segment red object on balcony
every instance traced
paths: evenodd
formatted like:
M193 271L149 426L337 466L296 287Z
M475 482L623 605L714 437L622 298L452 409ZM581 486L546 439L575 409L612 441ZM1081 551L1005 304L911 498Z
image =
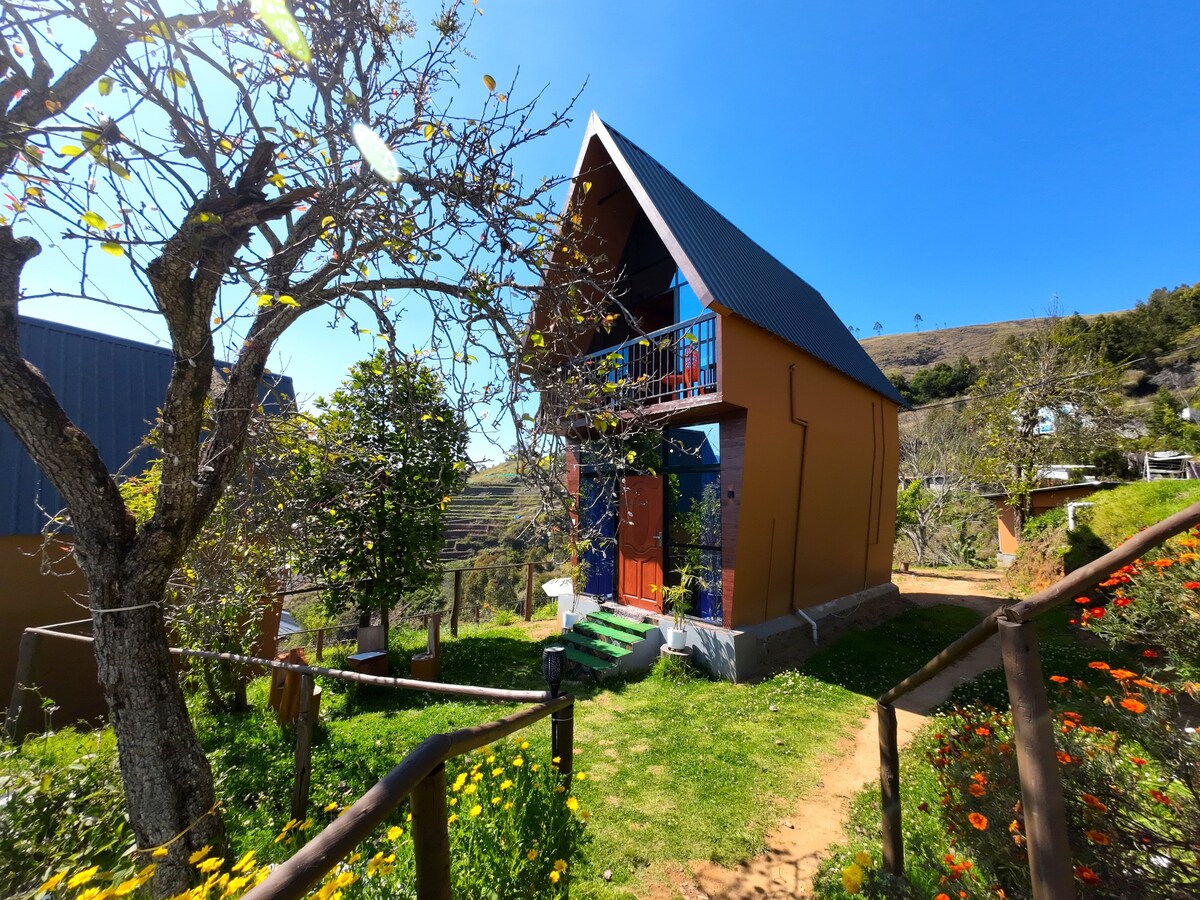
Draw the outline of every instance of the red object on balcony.
M662 381L669 390L677 391L680 398L694 395L693 391L700 385L700 373L699 369L700 359L699 347L692 343L681 352L682 373L674 373L663 376Z

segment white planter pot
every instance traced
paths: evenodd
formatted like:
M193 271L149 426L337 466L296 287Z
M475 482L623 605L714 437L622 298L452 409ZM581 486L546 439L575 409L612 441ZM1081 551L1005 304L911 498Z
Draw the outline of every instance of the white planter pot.
M562 612L562 625L564 630L568 630L572 629L574 624L582 618L580 614L574 611L567 610Z
M680 651L684 649L686 644L686 634L685 630L672 627L668 630L667 645L671 650Z

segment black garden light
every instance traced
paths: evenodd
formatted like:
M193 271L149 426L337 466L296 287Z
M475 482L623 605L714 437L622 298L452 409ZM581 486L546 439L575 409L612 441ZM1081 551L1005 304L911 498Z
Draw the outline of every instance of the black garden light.
M544 648L542 659L542 671L543 677L549 687L551 697L557 697L563 676L565 648L560 646Z

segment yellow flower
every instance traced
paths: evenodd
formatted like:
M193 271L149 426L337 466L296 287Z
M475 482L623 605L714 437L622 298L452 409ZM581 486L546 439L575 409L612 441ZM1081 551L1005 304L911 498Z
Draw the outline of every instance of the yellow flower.
M530 745L528 741L523 741L518 748L523 751L528 750Z
M533 772L536 772L540 770L540 768L539 764L535 763L530 766L530 770Z
M394 841L398 839L403 833L403 829L398 826L391 826L386 833L387 840Z
M361 852L355 851L351 856L347 858L347 864L352 865L356 863L361 860L362 856Z
M507 811L508 810L509 810L513 807L513 803L510 801L504 804L503 809Z
M555 785L554 792L557 793L561 793L565 792L565 787L561 784Z
M457 814L451 814L448 819L448 824L454 824L458 819Z
M865 875L863 869L855 863L853 863L844 869L842 875L843 888L850 894L856 894L860 892Z
M524 766L524 761L522 757L518 756L519 757L514 758L512 762L513 766L518 768Z
M487 764L492 765L495 761L495 756L493 755L489 755L486 760Z
M491 800L491 804L494 806L498 806L501 801L501 797L493 797Z
M551 871L548 876L549 880L554 884L558 883L561 877L559 871Z
M297 829L301 831L306 831L311 827L312 823L311 818L306 818L303 822L297 825Z
M468 795L476 793L477 789L478 789L476 784L470 784L464 789L464 793Z
M248 872L252 869L255 863L255 851L252 849L245 854L231 869L232 873Z
M493 769L491 773L493 777L497 777L503 773L503 767L498 767Z
M552 762L556 765L560 764L561 762L561 758L560 756L556 756L552 758Z
M579 807L579 802L576 797L571 796L566 801L566 805L568 809L572 811L576 811Z
M468 777L467 773L460 773L455 780L451 789L456 792L462 789L467 780Z
M513 786L513 782L509 779L507 779L500 784L500 790L507 790Z
M586 780L588 776L586 772L580 772L575 775L576 779L580 781Z
M449 802L448 800L450 806L455 806L458 802L458 798L450 798Z
M99 870L99 866L93 866L75 874L67 882L67 888L73 888L81 886L89 882Z
M536 860L539 852L535 849L531 849L527 854L527 858L530 862Z
M210 845L206 845L190 855L188 861L190 865L194 865L204 859L212 849ZM284 834L290 827L290 823L289 826L284 828Z
M224 862L224 858L216 857L210 857L200 862L196 867L201 873L207 874L216 871Z
M323 809L324 812L329 812L337 809L338 805L337 801L333 801L326 805Z
M151 856L154 858L161 858L167 856L169 852L168 848L164 847L159 847L152 851Z
M582 810L579 814L580 819L585 822L589 821L591 817L590 811L586 810Z
M67 870L62 870L43 883L35 893L48 892L54 890L66 875ZM532 851L535 856L536 851ZM531 860L534 856L530 856Z
M873 860L870 854L865 851L860 851L854 856L855 863L864 869L872 865Z
M554 863L553 867L555 871L562 873L568 869L568 865L565 860L561 859L557 859Z
M482 780L484 776L481 772L477 772L472 775L471 781L476 783Z
M482 805L477 804L471 808L470 813L470 817L478 817L482 813L483 809Z

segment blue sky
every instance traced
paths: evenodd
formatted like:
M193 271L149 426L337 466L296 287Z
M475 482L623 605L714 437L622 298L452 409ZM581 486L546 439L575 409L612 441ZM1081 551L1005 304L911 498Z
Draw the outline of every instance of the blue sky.
M1193 49L1200 34L1200 3L1161 3L745 2L482 0L461 73L464 91L477 91L485 71L506 87L519 66L518 98L546 86L546 105L559 108L587 80L572 128L553 135L523 161L530 176L572 169L590 109L658 159L701 196L823 293L841 319L867 337L877 320L885 333L911 331L918 313L924 329L1043 315L1056 294L1060 311L1089 313L1128 308L1156 287L1200 281L1200 86ZM370 350L315 318L284 339L276 363L296 378L301 393L330 391L351 361ZM145 340L148 333L118 312L99 310L73 323ZM431 4L412 4L422 28L432 17ZM23 310L44 317L63 317L30 303Z

